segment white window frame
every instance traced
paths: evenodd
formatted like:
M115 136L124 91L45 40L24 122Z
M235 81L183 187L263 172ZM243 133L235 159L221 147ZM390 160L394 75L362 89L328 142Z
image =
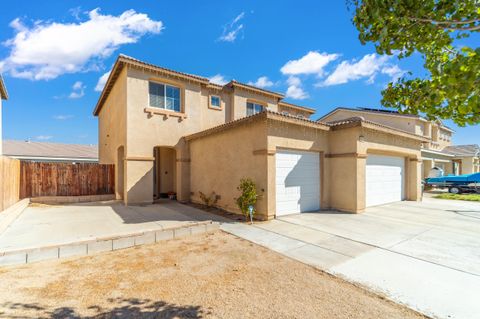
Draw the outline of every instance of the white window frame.
M246 115L249 116L251 116L260 113L266 109L266 105L253 101L248 101L247 99L246 108ZM253 113L251 114L249 114L249 110L248 105L251 104L253 105ZM260 106L262 108L258 111L256 111L256 106Z
M158 81L149 81L148 97L149 101L149 107L157 109L165 110L167 111L181 113L182 111L182 88L171 84ZM162 107L151 105L150 96L150 84L163 85L164 89L164 100L163 107ZM173 88L178 90L179 95L178 100L179 101L178 110L174 109L170 109L166 107L167 105L167 87Z
M222 104L221 97L219 95L211 94L209 97L209 107L213 109L222 109ZM219 104L218 106L212 104L212 98L218 98Z

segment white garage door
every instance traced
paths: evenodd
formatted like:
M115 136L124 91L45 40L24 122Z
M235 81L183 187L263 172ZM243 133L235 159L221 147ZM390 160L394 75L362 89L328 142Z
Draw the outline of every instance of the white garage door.
M320 209L320 169L319 154L312 152L290 151L282 150L276 152L276 217L289 214L311 211L315 211Z
M376 155L370 155L367 157L366 172L366 205L367 207L400 201L404 199L404 171L405 161L403 157L380 156Z

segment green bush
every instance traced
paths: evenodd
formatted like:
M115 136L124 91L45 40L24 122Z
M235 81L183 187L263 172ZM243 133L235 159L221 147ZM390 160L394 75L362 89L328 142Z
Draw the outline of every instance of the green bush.
M240 180L240 184L237 188L241 193L240 197L235 199L238 206L244 216L248 219L249 215L249 205L255 206L258 197L255 184L250 178L244 178ZM253 213L254 215L255 211L254 209Z

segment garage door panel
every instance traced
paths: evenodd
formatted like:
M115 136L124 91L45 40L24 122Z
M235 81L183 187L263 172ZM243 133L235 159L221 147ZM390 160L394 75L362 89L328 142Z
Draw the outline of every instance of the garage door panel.
M405 163L404 158L400 157L383 156L375 155L369 155L367 159L366 170L366 207L389 203L404 200L404 179Z
M320 207L320 167L319 154L311 152L300 152L279 150L276 154L276 215L278 216L306 211L318 210Z

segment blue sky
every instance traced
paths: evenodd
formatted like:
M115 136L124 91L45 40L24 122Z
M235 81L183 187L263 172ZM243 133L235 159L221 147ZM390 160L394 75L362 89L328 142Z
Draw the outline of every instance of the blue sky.
M181 71L208 77L220 82L235 79L239 81L255 83L271 90L286 93L288 101L317 109L316 118L338 106L357 107L380 107L381 88L403 72L410 71L419 76L425 75L419 55L399 61L394 57L381 57L375 54L373 45L361 45L344 1L191 1L10 1L3 4L0 22L0 65L11 98L3 104L3 133L5 139L27 139L58 142L97 144L97 119L91 114L99 96L100 78L109 71L118 54L122 53L148 62ZM445 122L457 131L453 140L457 144L478 143L479 126L459 128L449 121Z

